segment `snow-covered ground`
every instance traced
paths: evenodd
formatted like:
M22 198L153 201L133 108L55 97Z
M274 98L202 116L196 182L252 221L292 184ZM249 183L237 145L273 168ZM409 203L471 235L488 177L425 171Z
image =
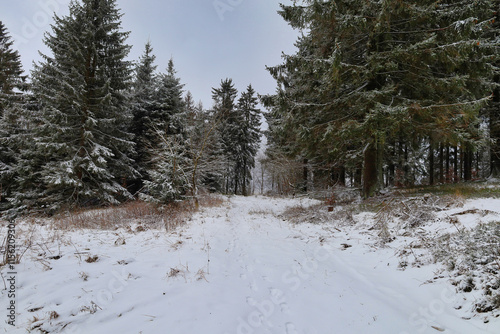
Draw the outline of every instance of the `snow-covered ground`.
M500 333L500 319L491 314L472 313L471 295L459 291L450 283L441 264L424 263L420 266L402 266L402 251L418 238L394 230L398 225L389 225L389 233L402 236L381 246L378 230L371 229L377 218L373 213L354 213L352 224L336 223L335 212L331 213L332 221L322 224L291 224L282 213L289 207L314 204L310 199L276 199L264 197L232 197L220 207L207 209L195 214L189 223L173 232L154 230L136 231L128 229L113 231L86 230L66 231L53 230L50 226L19 224L17 234L17 243L32 240L32 244L16 268L16 327L7 325L7 291L1 290L0 332L15 333L68 333L78 334L95 333L243 334L254 333L292 334L369 333ZM444 233L448 230L471 227L485 221L499 220L500 200L468 201L463 207L440 212L437 224L421 227L422 233ZM447 217L457 217L453 225L445 221ZM8 278L8 268L1 269L4 279Z

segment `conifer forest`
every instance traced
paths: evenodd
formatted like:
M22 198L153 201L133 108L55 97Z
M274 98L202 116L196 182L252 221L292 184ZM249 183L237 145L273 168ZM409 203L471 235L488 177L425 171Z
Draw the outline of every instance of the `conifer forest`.
M184 1L94 0L29 0L0 5L0 333L131 334L260 334L393 334L426 333L500 334L500 0L200 0ZM41 37L19 45L16 21L35 7L47 17ZM41 49L30 68L23 68L32 51ZM56 3L68 11L57 10L47 13Z
M267 70L276 82L276 93L260 95L250 84L246 91L238 93L231 78L221 79L220 86L212 88L213 106L207 109L185 90L172 58L164 73L155 66L154 46L146 40L142 56L137 61L129 61L128 32L121 28L122 13L115 0L82 0L71 2L68 16L56 17L43 42L49 50L27 75L23 69L7 27L0 23L0 210L14 214L27 211L52 213L63 208L107 205L137 199L161 204L196 196L200 191L247 195L257 191L284 194L294 194L339 186L358 189L363 199L375 196L387 188L454 183L496 177L500 175L499 0L455 1L412 1L390 0L379 1L305 0L282 6L279 14L299 34L295 54L283 55L281 64L269 64ZM265 155L256 159L263 135L266 139ZM256 176L262 179L258 188L254 184ZM253 173L257 162L261 170Z

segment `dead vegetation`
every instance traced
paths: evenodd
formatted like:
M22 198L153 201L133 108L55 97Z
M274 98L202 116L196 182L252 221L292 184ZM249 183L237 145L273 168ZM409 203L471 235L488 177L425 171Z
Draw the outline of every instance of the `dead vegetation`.
M310 206L301 205L289 207L281 214L277 217L294 224L309 223L316 224L333 223L337 226L351 225L355 224L353 216L356 212L356 205L338 205L333 207L333 210L329 209L330 206L326 203L318 203Z
M475 215L481 217L498 215L498 212L473 208L463 208L468 198L476 198L468 193L465 196L461 188L454 192L450 191L445 194L395 192L360 202L353 201L340 203L336 202L334 197L325 197L324 202L308 207L300 205L288 208L280 217L294 224L307 223L332 225L337 228L343 226L356 224L356 214L368 214L370 218L360 220L358 228L378 237L373 246L380 247L389 244L399 238L407 238L407 245L394 251L400 258L399 269L404 270L409 266L417 267L434 262L442 263L450 275L452 284L462 293L481 291L480 296L474 294L474 312L483 313L500 310L500 222L480 223L474 229L465 229L460 222L460 217L467 215ZM444 222L454 226L454 232L443 234L427 231L428 227L440 222ZM454 210L452 214L438 214L447 210ZM349 244L342 244L343 250L349 248Z
M72 210L60 213L52 218L31 216L25 217L23 224L16 226L15 235L16 252L9 258L7 221L0 221L0 268L8 264L19 264L27 252L45 270L52 270L51 261L59 260L62 256L60 248L64 245L71 245L75 250L74 254L78 257L80 263L84 261L92 264L100 259L97 255L91 256L88 251L81 252L65 235L65 231L83 229L108 230L112 231L122 228L131 233L140 233L151 229L172 231L186 223L198 209L221 206L224 202L223 197L209 194L198 196L197 205L193 199L161 206L141 201L128 202L122 205L105 208L85 209ZM42 238L37 232L41 226L50 226L51 234ZM116 234L115 246L121 246L126 245L125 237L120 234ZM182 241L172 246L177 249L182 246Z
M199 205L199 208L221 206L224 200L219 196L211 195L205 195L198 198L197 204L192 200L187 200L180 202L175 202L164 205L158 205L141 201L135 201L116 206L106 208L90 209L81 209L63 212L55 216L53 220L54 228L61 230L70 229L86 229L115 230L119 228L126 228L133 224L136 224L135 232L143 232L149 229L157 229L164 228L168 231L174 230L188 221Z
M92 256L88 256L85 261L85 262L90 263L94 263L98 261L99 259L100 258L96 255Z
M451 234L447 234L436 240L431 248L436 262L440 262L445 264L452 277L452 284L456 286L459 291L467 293L476 290L481 290L483 296L476 301L475 308L477 312L482 313L500 309L500 222L491 222L491 223L479 225L471 231L461 231Z
M319 224L328 222L331 218L327 211L326 207L323 203L320 203L309 206L299 205L290 207L285 210L282 214L278 215L278 217L291 223L294 224L306 223Z

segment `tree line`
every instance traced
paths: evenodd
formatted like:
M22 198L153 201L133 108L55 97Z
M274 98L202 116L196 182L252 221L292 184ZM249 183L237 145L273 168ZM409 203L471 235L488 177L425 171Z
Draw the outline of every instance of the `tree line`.
M301 33L296 43L296 54L283 55L283 63L267 69L277 82L277 93L263 97L263 101L270 111L266 116L270 127L268 133L268 163L276 179L283 178L283 166L292 163L295 167L292 173L279 181L285 187L305 190L309 187L341 184L360 188L364 197L369 197L386 187L453 182L500 175L499 24L500 1L496 0L462 1L409 0L355 1L331 0L302 0L281 8L280 14L290 25Z
M359 188L364 197L372 196L386 187L456 182L498 176L500 172L499 0L457 1L411 1L385 0L379 1L303 0L281 6L279 13L299 34L296 54L283 55L283 64L266 68L277 83L276 93L259 97L269 111L264 115L268 124L266 157L262 162L262 182L267 177L271 190L283 193L303 191L340 185ZM261 134L259 99L251 85L239 95L231 79L222 79L220 86L212 89L213 107L207 110L185 91L171 58L165 72L158 72L152 44L148 42L137 62L126 60L131 48L126 42L129 33L121 29L121 13L114 0L82 0L71 2L68 16L55 16L51 32L46 35L44 42L50 50L26 77L23 73L19 56L4 25L0 22L0 210L42 210L50 213L63 207L111 204L136 198L161 203L197 196L199 189L230 194L248 194Z
M131 46L125 43L129 33L122 30L121 21L122 15L114 0L83 0L70 2L68 15L63 17L55 16L52 31L46 34L44 41L50 51L32 70L30 76L23 75L19 53L11 48L13 43L5 26L0 22L0 210L13 212L38 210L52 212L65 208L119 203L131 199L138 198L158 203L165 203L189 197L196 197L200 188L227 193L248 194L251 170L255 165L255 157L260 140L260 113L256 93L251 85L239 96L231 79L222 80L220 86L213 89L214 107L206 111L200 103L196 104L190 92L185 92L171 58L165 73L158 73L151 42L146 43L143 54L137 62L127 60Z

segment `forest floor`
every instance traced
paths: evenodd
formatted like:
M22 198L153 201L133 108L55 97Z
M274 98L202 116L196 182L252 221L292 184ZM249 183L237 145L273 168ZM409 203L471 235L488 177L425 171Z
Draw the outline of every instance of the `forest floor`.
M15 237L17 249L22 256L14 267L2 266L0 284L0 333L124 333L215 334L270 333L275 334L386 333L500 333L500 227L500 198L465 198L459 194L416 194L383 197L375 201L350 203L337 196L331 212L323 202L306 198L236 197L225 198L218 206L203 208L167 231L164 226L171 223L149 217L121 220L111 228L89 228L77 223L81 219L102 219L103 208L73 219L28 219L17 223ZM10 304L13 299L15 303L15 326L7 324ZM11 277L15 278L15 299L8 296ZM5 222L0 228L1 236L8 234Z

